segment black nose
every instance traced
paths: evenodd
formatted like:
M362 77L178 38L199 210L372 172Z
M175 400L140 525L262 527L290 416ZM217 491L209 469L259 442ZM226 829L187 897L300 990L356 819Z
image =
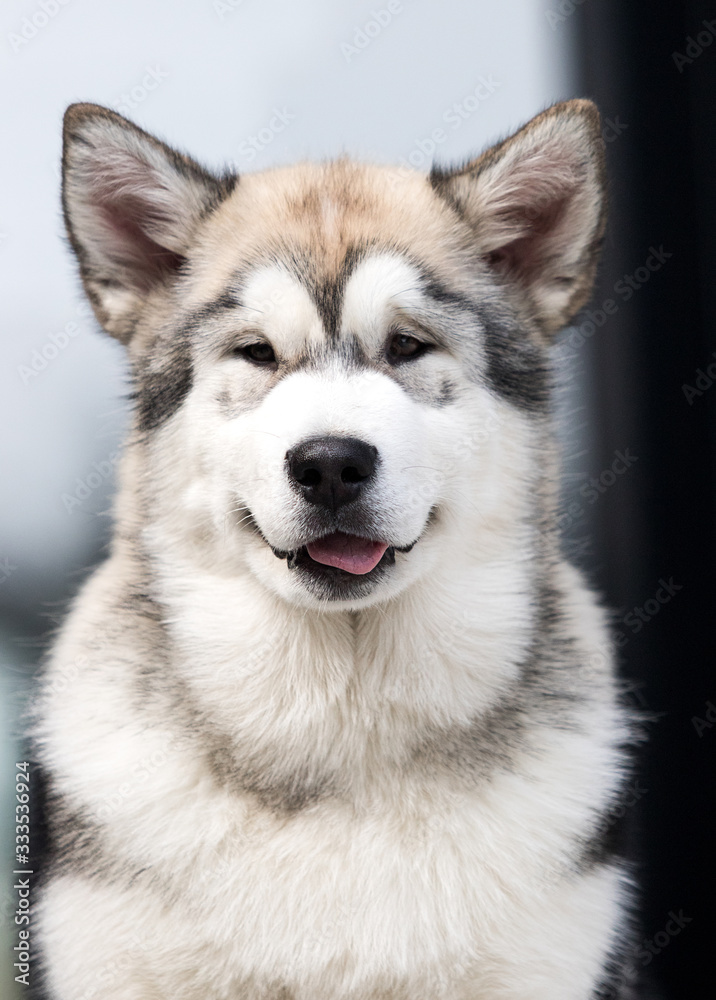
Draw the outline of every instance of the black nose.
M333 510L356 499L365 483L370 480L375 470L378 452L375 447L359 439L348 437L325 436L308 439L286 453L286 460L289 479L308 502L327 507Z

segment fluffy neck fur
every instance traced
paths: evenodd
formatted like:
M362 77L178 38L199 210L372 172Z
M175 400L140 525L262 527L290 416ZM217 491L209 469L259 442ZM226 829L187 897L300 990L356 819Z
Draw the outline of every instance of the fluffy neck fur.
M388 771L409 769L423 748L446 733L465 734L518 693L521 677L536 642L540 611L535 602L536 587L554 565L553 535L526 520L505 519L499 531L485 529L490 547L469 549L459 522L448 532L441 526L439 562L427 576L390 599L390 607L379 604L356 611L297 608L259 584L250 572L207 564L205 545L196 546L175 520L154 518L150 535L139 512L147 505L124 492L119 507L119 522L114 558L125 562L125 579L140 573L165 631L166 669L178 681L235 772L242 771L247 787L261 778L265 789L295 787L297 798L325 792L372 796ZM529 511L534 483L524 482L524 509ZM125 463L148 460L130 447Z

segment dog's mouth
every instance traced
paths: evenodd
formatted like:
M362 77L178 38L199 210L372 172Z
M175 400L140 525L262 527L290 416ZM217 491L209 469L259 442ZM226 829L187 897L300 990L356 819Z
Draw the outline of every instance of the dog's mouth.
M389 547L387 543L372 540L341 532L337 532L307 544L306 549L308 555L313 561L328 566L332 566L355 575L363 575L371 571L381 560Z
M321 573L344 574L351 576L366 576L381 566L394 564L396 551L407 553L413 548L415 542L403 547L397 547L382 541L338 531L309 542L297 549L289 552L272 547L272 551L278 558L286 559L289 570L301 567Z
M338 530L308 538L301 546L291 550L285 550L272 546L259 527L248 507L242 503L236 510L240 515L240 523L244 530L249 530L264 541L278 559L286 560L289 572L295 573L314 594L326 600L361 598L368 595L396 562L396 553L408 554L438 517L437 506L431 509L422 531L410 544L398 546L379 536L377 532L371 536L370 529L361 534Z

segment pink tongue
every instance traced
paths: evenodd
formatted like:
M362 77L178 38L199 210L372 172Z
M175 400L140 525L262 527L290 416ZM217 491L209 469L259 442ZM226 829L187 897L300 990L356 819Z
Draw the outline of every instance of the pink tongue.
M307 544L308 555L316 562L336 567L353 574L365 574L371 571L378 563L388 547L385 543L373 541L344 533L338 532Z

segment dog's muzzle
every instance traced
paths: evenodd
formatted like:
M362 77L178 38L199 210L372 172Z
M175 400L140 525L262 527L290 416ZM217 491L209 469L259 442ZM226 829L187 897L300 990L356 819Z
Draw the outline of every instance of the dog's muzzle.
M377 449L372 445L355 437L319 436L305 440L287 452L285 461L289 482L304 501L319 509L322 515L333 518L340 509L357 501L374 478L379 459ZM305 547L307 554L314 563L339 569L354 575L363 575L372 571L384 557L389 547L387 542L342 531L335 531L308 542Z

